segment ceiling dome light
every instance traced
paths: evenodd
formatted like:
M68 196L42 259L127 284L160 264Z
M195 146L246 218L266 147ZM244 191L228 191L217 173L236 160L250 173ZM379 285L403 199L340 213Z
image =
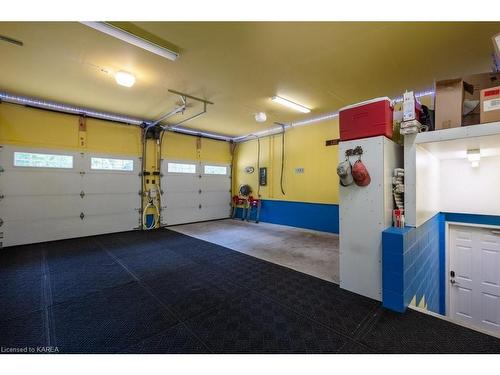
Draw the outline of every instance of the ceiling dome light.
M255 114L255 121L261 123L266 121L267 120L267 116L265 112L259 112Z
M115 74L115 79L117 83L118 84L127 87L132 87L135 83L136 79L134 75L128 72L122 71L120 71Z

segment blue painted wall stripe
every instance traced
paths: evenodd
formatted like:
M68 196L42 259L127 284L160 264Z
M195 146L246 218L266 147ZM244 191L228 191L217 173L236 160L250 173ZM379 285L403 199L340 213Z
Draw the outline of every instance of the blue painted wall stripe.
M333 233L339 233L339 206L336 204L328 204L301 202L284 201L274 200L262 200L260 216L260 221L309 229ZM242 209L237 209L237 217L241 218L242 213ZM251 219L256 219L253 215Z

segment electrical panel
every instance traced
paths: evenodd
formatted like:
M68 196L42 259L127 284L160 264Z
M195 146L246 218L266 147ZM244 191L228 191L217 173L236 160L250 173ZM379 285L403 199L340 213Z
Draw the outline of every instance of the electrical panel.
M262 186L266 186L267 184L267 168L265 167L261 167L259 170L259 185Z

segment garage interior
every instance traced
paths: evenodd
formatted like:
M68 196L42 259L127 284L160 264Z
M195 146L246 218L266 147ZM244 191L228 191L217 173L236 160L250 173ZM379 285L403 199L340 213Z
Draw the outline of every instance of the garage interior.
M500 153L500 22L0 22L0 344L3 354L30 353L30 347L48 353L110 354L175 353L331 353L360 354L425 353L500 353L500 200L498 196ZM410 59L395 49L410 40L417 53ZM385 123L370 123L371 116L380 116L382 106Z

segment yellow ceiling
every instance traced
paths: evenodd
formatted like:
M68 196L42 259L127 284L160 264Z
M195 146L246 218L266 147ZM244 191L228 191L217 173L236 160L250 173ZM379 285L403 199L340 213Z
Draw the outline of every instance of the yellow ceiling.
M294 121L333 111L345 105L377 96L397 96L407 89L421 90L431 87L434 79L446 78L491 70L492 35L500 30L500 23L463 22L459 23L301 22L139 22L128 25L179 49L180 57L174 63L75 22L51 22L41 23L0 22L0 34L24 41L23 48L0 41L0 90L58 101L150 119L157 117L173 108L179 98L167 92L170 88L214 101L207 114L189 123L190 127L232 135L241 135L273 127L273 121ZM300 114L272 102L268 99L275 94L289 98L313 109L310 114ZM132 89L118 86L109 72L120 70L132 71L137 77L137 84ZM257 124L252 115L260 110L268 113L268 122ZM194 105L183 117L193 114L199 107Z

